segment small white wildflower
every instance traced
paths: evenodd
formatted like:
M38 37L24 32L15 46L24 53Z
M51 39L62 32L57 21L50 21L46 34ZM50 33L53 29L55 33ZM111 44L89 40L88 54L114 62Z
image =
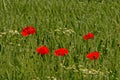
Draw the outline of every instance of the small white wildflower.
M56 80L58 80L53 76L52 75L51 79Z
M19 34L19 32L17 30L13 31L17 34Z
M87 75L88 74L96 74L92 72L93 71L88 71Z
M104 73L100 71L99 73L100 75L104 75Z
M65 67L61 62L60 65L61 67L65 68Z
M84 68L79 70L83 71L81 72L88 73L88 69Z
M10 33L11 33L15 32L12 30L7 31Z
M40 80L40 78L38 77L35 79Z
M20 33L16 30L10 30L7 32L14 34L18 34Z
M11 42L8 44L12 45L14 43Z
M20 44L17 45L20 46Z
M8 34L5 32L1 32L3 33L0 33L2 35Z
M0 35L1 38L3 36L1 35Z
M69 29L64 32L71 34L71 31Z
M47 76L47 78L51 80L51 79L54 80L58 80L53 76Z

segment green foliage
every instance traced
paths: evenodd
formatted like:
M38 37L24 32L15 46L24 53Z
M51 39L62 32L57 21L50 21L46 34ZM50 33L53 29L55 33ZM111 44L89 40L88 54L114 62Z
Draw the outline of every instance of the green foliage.
M0 80L120 80L120 36L120 1L118 0L110 1L112 0L0 0ZM22 28L29 25L33 25L37 30L37 32L35 35L31 35L27 37L22 37L21 32ZM51 51L49 55L41 56L36 53L36 48L41 45L45 45L49 47ZM69 55L62 57L54 57L54 50L61 47L66 47L69 51ZM86 58L86 54L91 51L99 51L101 54L99 59L95 61L91 61ZM95 34L95 38L88 41L83 41L83 35L89 32L93 32Z

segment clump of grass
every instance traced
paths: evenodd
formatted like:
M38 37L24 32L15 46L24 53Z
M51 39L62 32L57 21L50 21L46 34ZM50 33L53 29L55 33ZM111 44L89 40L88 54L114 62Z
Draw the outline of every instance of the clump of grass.
M1 17L0 26L0 79L3 80L7 79L8 80L43 80L47 79L58 80L64 80L68 79L75 80L81 79L88 80L120 80L119 74L120 60L119 52L120 52L119 42L120 38L119 36L120 14L119 16L120 8L119 1L111 1L107 0L107 1L102 0L92 1L85 0L85 1L74 0L68 1L70 0L49 0L51 1L43 0L45 1L39 0L32 1L24 0L19 1L7 0L0 0L0 19ZM22 28L28 25L32 25L37 29L37 33L35 35L27 37L22 37L21 32ZM36 47L40 45L47 45L50 49L50 55L45 55L47 56L42 57L35 52ZM69 51L69 55L64 57L55 57L53 54L55 49L60 47L66 47ZM102 53L99 59L95 61L91 61L86 58L87 52L94 51L94 49ZM83 41L83 35L88 32L93 32L95 35L94 39L87 41Z

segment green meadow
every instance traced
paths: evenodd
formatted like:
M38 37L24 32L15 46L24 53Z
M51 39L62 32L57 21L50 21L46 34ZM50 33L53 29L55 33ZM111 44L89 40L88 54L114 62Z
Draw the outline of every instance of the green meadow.
M120 80L120 1L118 0L61 0L0 0L0 80ZM37 30L34 35L30 35L26 37L22 36L21 33L22 29L27 26L34 26ZM42 56L36 52L36 48L43 45L46 45L50 49L50 53L46 55ZM64 57L58 56L54 56L54 50L62 47L67 48L69 51L68 55L62 56ZM93 52L95 51L100 52L100 57L96 60L91 60L86 57L86 53ZM89 32L94 33L94 39L84 40L83 36Z

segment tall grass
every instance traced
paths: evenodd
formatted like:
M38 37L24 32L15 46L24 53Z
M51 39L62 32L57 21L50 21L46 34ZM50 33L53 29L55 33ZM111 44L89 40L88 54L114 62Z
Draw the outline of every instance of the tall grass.
M0 0L0 80L120 80L120 36L120 0L113 1L109 0L96 0L92 1L88 0ZM37 32L35 35L31 35L27 37L22 37L21 32L22 28L29 25L33 25L37 30ZM41 45L45 45L49 47L50 51L50 55L41 56L36 53L36 48ZM54 50L61 47L66 47L69 51L69 55L62 57L58 57L54 56ZM99 60L92 61L86 58L87 52L97 51L101 52ZM83 35L89 32L93 32L95 34L95 38L88 41L83 40Z

